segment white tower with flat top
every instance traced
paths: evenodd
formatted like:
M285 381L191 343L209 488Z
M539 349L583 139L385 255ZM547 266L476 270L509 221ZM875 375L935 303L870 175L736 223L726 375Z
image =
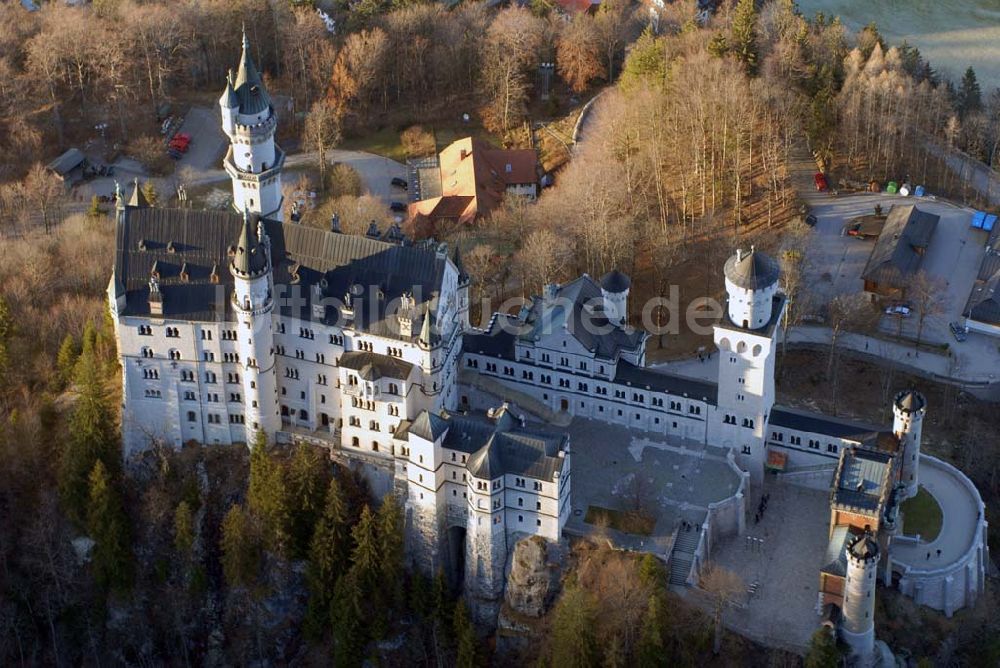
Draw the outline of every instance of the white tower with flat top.
M252 445L258 432L263 432L271 442L281 426L277 394L277 385L271 316L274 304L269 241L260 223L255 230L249 214L245 212L241 234L236 246L230 270L234 278L232 305L237 322L237 337L239 345L239 359L245 403L244 415L247 444Z
M919 463L921 444L922 423L926 410L926 399L921 393L914 390L908 390L899 393L894 397L893 408L894 419L893 432L900 441L900 481L905 487L905 497L909 498L917 495L919 479Z
M241 61L235 79L230 71L225 89L219 101L223 130L230 140L230 147L224 159L224 168L231 177L233 189L233 207L240 212L244 210L277 220L282 220L281 171L286 156L274 141L277 121L274 109L259 72L250 54L250 46L244 30Z
M861 666L870 666L873 658L875 637L874 628L874 616L876 589L876 575L877 565L880 557L878 545L871 533L867 532L846 547L846 572L842 613L841 636L851 649L854 665Z

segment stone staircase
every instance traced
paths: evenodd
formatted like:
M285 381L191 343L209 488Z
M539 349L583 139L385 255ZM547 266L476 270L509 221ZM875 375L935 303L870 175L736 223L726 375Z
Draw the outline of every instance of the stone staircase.
M700 541L701 533L693 528L686 531L682 528L678 531L671 554L669 583L672 585L687 586L689 577L694 559L694 555Z

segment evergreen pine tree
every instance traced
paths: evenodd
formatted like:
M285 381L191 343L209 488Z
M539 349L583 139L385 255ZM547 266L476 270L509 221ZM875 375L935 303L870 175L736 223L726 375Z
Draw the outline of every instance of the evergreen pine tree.
M222 535L220 541L222 567L226 581L230 587L248 586L255 580L259 566L259 548L251 522L241 506L233 505L227 513L222 523Z
M667 66L666 55L663 39L656 36L651 26L647 26L629 50L625 61L620 79L620 84L623 90L628 91L640 89L645 86L655 89L661 88L666 84Z
M731 51L744 68L748 74L753 75L757 72L759 53L756 34L757 11L755 0L738 0L732 24L731 34L728 44Z
M596 617L595 605L589 593L573 585L565 590L554 610L553 632L551 637L552 655L552 665L569 668L589 668L600 664L600 656L595 635Z
M455 606L453 622L453 634L456 640L457 646L456 664L457 668L471 668L476 665L476 635L464 601L459 600Z
M666 571L662 562L650 553L645 553L639 564L639 575L640 581L644 586L649 587L652 591L657 592L664 590L666 583Z
M307 615L307 630L313 638L319 638L327 621L329 608L335 585L347 569L350 552L350 531L346 502L339 481L333 477L328 486L322 515L316 523L310 544L306 576L310 594Z
M290 516L291 555L296 558L307 557L315 527L324 509L324 499L327 489L329 477L326 458L320 454L320 449L300 443L295 449L288 469L287 482Z
M367 640L362 620L371 621L365 614L362 606L363 594L352 570L339 579L334 587L330 615L335 649L334 654L334 666L352 667L361 665Z
M74 373L79 394L70 420L68 434L60 460L59 483L60 494L66 514L79 525L83 525L86 519L83 512L88 498L88 477L96 461L100 460L111 478L116 477L120 470L120 456L117 431L104 389L103 378L94 348L93 326L89 326L85 332L84 345Z
M363 509L359 520L352 530L352 536L354 545L351 556L352 564L349 573L358 590L365 613L363 617L370 621L370 629L374 637L380 638L386 630L385 622L386 598L381 577L381 566L378 535L375 517L367 505Z
M377 517L381 565L381 578L387 594L387 602L393 609L398 610L402 608L404 594L400 575L403 571L404 564L403 519L402 510L394 495L389 495L384 498Z
M282 469L269 453L266 435L259 431L251 451L249 485L247 498L249 510L259 524L264 545L270 550L283 555L288 547L290 519L286 486Z
M176 507L174 517L174 545L177 552L185 559L190 556L194 541L194 523L193 514L190 506L187 501L182 500Z
M815 631L811 637L810 644L806 655L804 664L805 668L835 668L840 664L841 653L832 634L829 629L822 627Z
M649 598L647 609L643 619L637 651L638 666L642 668L653 668L666 665L665 660L666 656L664 652L662 603L661 596L653 593Z
M959 113L963 118L967 115L982 110L982 100L980 84L979 84L974 70L970 65L963 76L958 93L957 105Z
M57 359L56 363L58 384L60 388L66 387L72 380L77 359L78 354L75 340L71 334L67 334L63 340L57 355Z
M128 519L125 514L121 499L103 462L98 459L95 463L89 476L89 498L87 506L87 530L94 543L92 554L92 562L95 579L100 586L108 590L123 591L129 587L131 579L131 549Z

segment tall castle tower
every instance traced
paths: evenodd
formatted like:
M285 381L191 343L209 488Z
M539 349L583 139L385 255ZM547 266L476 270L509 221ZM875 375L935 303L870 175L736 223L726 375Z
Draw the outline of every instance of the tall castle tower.
M252 444L258 432L262 432L271 440L281 425L277 396L277 386L271 315L274 305L269 241L260 224L254 231L249 213L245 211L242 229L230 269L235 281L232 304L237 321L237 331L245 406L246 443Z
M898 393L895 397L893 405L894 422L893 432L899 440L901 448L900 471L900 481L905 487L905 494L907 498L915 496L918 490L918 475L921 441L922 423L926 410L926 399L920 392L909 390Z
M719 350L718 393L717 413L708 429L714 442L734 448L738 465L750 474L752 484L759 489L764 473L766 424L774 399L774 361L778 324L785 305L783 295L778 293L779 265L772 258L752 248L747 253L739 249L725 264L725 282L728 295L727 315L715 326L714 339Z
M244 30L241 61L235 79L230 71L225 89L219 101L223 130L230 140L230 147L224 159L224 167L231 178L233 187L233 206L238 211L246 210L276 220L282 220L281 170L286 156L274 140L277 122L273 106L262 79L250 54L250 46Z
M877 565L880 557L878 544L870 533L866 532L846 548L846 559L847 563L842 614L841 634L845 642L850 646L852 654L855 658L855 665L866 666L871 664L874 648L874 614Z

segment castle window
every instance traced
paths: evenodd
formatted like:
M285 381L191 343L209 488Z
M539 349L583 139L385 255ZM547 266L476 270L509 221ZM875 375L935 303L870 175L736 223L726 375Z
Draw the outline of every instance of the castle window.
M829 443L827 447L827 451L830 453L834 453L834 454L838 452L838 446L832 443Z
M147 325L139 325L138 328L138 334L145 336L152 336L152 331L151 326Z
M523 523L523 515L518 515L518 521L519 523Z
M190 422L196 422L197 419L196 414L194 411L188 411L187 414L187 420Z

